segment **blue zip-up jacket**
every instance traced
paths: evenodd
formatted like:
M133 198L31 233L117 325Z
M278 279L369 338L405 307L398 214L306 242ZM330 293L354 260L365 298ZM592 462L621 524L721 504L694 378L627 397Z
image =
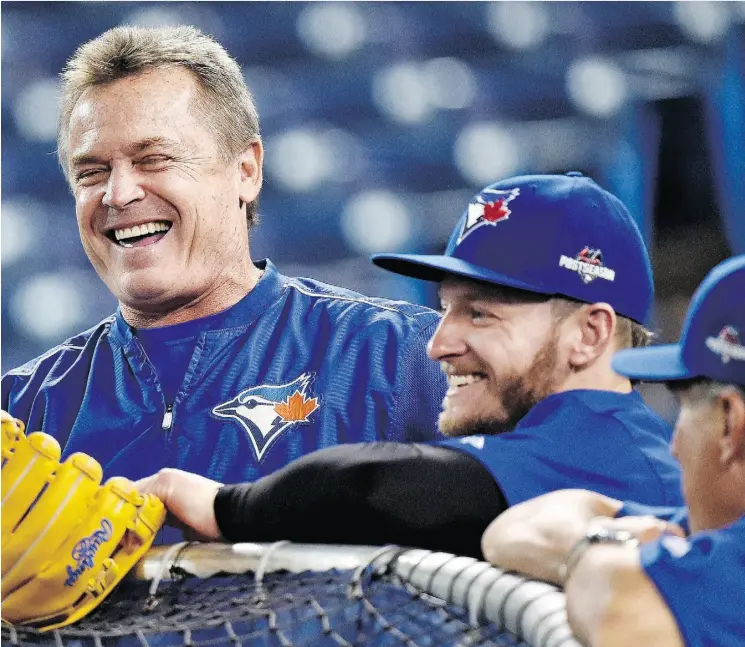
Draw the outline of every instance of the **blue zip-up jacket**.
M414 441L437 439L437 418L447 385L438 364L426 357L425 348L440 319L434 311L410 303L372 298L310 279L283 277L268 260L256 264L266 271L256 287L242 300L219 317L219 325L200 332L184 378L172 402L167 402L161 383L138 338L119 313L2 377L2 408L26 423L28 431L43 431L55 437L63 448L63 458L74 452L85 452L100 461L106 476L144 477L168 466L195 472L222 482L252 481L319 447L375 440Z

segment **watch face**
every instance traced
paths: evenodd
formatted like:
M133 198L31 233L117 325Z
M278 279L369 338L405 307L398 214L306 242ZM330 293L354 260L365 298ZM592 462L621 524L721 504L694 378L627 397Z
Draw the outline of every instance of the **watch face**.
M601 526L597 526L588 531L587 538L593 543L620 543L625 544L629 543L638 544L636 537L629 531L622 529L613 529Z
M633 547L638 547L640 543L634 534L627 530L610 528L603 525L600 519L591 521L585 536L575 543L564 562L559 568L559 579L564 584L587 549L592 545L603 543L611 543L625 545Z

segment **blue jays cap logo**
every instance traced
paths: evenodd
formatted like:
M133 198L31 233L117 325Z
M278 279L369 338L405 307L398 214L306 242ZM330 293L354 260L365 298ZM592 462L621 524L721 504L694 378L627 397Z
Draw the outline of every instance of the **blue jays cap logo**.
M745 347L740 342L739 333L738 329L730 325L726 325L722 329L717 337L708 337L705 342L707 347L713 352L720 356L723 363L726 364L732 359L740 361L745 361Z
M615 271L603 265L603 258L601 250L592 248L586 246L573 258L565 255L561 255L559 261L559 266L577 272L583 283L588 284L597 278L601 278L612 282L615 278Z
M485 189L468 205L466 218L456 243L460 244L470 233L483 226L494 226L503 220L507 220L512 212L507 205L520 194L520 188L505 190Z
M218 417L234 419L245 429L252 443L257 458L260 462L268 449L280 435L284 431L293 425L309 423L309 416L319 408L318 398L309 396L309 388L316 374L304 373L292 382L281 385L261 385L248 388L229 401L216 406L211 412Z

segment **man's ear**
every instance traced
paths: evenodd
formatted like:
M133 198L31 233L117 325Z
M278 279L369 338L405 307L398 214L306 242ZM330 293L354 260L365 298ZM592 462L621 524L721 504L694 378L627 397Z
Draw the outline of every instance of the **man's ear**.
M736 388L728 388L719 394L720 401L723 408L723 415L724 423L723 432L719 440L720 450L720 460L724 466L740 460L745 466L745 401Z
M575 367L580 368L590 363L603 354L612 343L616 328L616 313L608 303L599 302L581 307L570 316L576 319L574 323L579 333L576 337L570 354L569 361Z
M240 177L239 198L244 205L252 202L257 198L262 186L263 176L262 168L263 160L263 146L260 139L253 143L237 158L240 166Z

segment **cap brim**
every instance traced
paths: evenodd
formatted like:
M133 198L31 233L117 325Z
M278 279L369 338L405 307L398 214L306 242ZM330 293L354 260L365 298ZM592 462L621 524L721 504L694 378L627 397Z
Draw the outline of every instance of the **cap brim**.
M614 354L612 361L612 368L616 372L631 379L649 381L673 381L698 377L686 367L682 360L680 346L676 344L669 344L644 348L622 350Z
M552 292L544 290L539 286L535 286L512 278L451 256L437 255L376 254L371 257L372 262L383 269L402 275L423 280L438 282L442 281L446 275L455 275L467 278L543 294L552 294Z

